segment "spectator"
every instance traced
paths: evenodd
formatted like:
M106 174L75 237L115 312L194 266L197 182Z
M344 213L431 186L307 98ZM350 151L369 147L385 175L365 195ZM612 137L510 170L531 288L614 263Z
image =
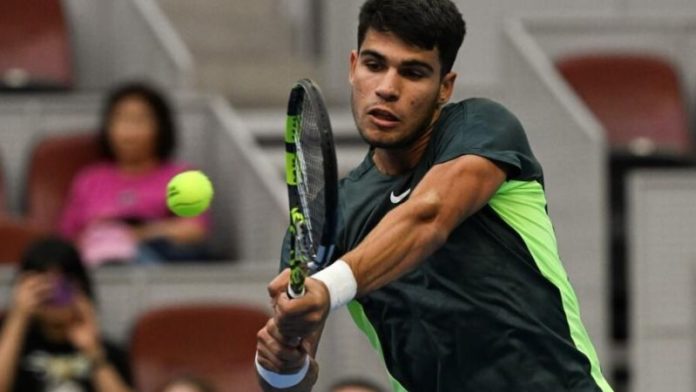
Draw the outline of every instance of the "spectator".
M14 286L10 307L0 330L0 392L56 392L60 391L83 392L97 391L104 392L130 392L130 374L125 354L118 348L102 339L94 310L94 297L92 285L76 249L67 241L48 237L31 245L24 254Z
M76 242L86 263L92 265L116 261L133 261L148 262L170 260L188 260L205 258L203 243L208 233L208 215L194 218L180 218L172 215L166 205L166 184L176 173L189 169L188 165L172 161L171 157L176 145L176 131L170 108L166 100L159 92L144 84L132 83L117 88L107 98L102 117L99 138L106 160L87 167L76 176L59 224L61 234Z
M181 376L173 379L164 385L165 386L158 391L162 392L214 392L216 391L210 383L200 378L192 376Z
M352 378L348 379L341 380L333 384L330 389L330 392L384 392L384 390L374 383L370 381L360 378Z

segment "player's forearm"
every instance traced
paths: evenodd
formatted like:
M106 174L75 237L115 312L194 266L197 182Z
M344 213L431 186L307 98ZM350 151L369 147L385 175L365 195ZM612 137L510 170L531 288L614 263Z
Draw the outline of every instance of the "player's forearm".
M24 341L25 333L29 320L26 318L11 311L5 319L4 324L0 333L0 392L5 392L11 390L17 369L17 363L20 353L21 347Z
M418 266L428 256L444 244L451 231L465 219L488 203L507 176L505 171L494 163L482 157L467 155L448 162L436 165L432 168L415 189L409 200L388 213L357 247L342 257L348 263L357 284L357 295L359 296L380 288Z
M438 216L442 213L438 198L431 195L420 198L413 199L387 214L382 220L370 233L359 246L342 257L349 265L356 279L358 296L373 291L398 278L416 267L429 255L444 244L450 231Z

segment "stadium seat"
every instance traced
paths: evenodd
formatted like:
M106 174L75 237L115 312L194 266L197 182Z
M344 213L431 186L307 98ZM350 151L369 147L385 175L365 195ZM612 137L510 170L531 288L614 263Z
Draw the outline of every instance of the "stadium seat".
M565 57L557 62L557 67L562 75L594 114L605 128L608 142L613 154L630 155L636 157L681 157L692 153L694 145L693 138L689 131L688 117L677 71L668 61L655 56L638 54L590 54Z
M10 91L37 90L63 90L73 87L73 74L69 39L62 7L60 0L27 1L23 0L3 0L0 4L0 71L0 90Z
M1 156L0 157L0 217L6 215L8 210L8 206L7 201L5 189L6 184L5 183L4 166L2 165Z
M41 139L31 152L29 167L27 172L26 201L26 216L35 224L47 230L55 230L73 178L79 170L90 163L97 161L101 156L95 133L51 136Z
M27 246L45 234L43 230L26 221L12 218L3 215L0 219L0 237L2 240L0 243L0 264L18 264Z
M625 341L629 338L628 319L628 274L630 263L626 238L626 229L628 224L626 179L631 172L639 168L672 167L692 166L694 162L694 141L689 129L686 105L677 71L667 60L655 56L639 54L590 54L569 56L559 60L556 65L561 74L604 127L609 148L608 165L608 195L610 212L608 219L610 245L609 252L611 291L611 337L617 341Z
M137 390L144 392L153 392L168 380L179 375L194 375L208 380L219 392L246 391L259 391L256 373L253 363L256 346L256 333L265 325L269 316L258 309L245 306L202 304L197 304L156 309L148 312L137 320L131 339L130 351L132 368Z

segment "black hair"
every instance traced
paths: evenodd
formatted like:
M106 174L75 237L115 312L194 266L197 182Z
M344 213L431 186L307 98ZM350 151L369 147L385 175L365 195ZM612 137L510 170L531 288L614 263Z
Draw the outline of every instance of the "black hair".
M362 388L376 392L383 392L384 390L376 384L370 381L363 378L347 378L336 382L332 385L330 390L333 391L341 388L354 387Z
M94 300L94 294L91 281L77 249L69 242L57 237L44 237L31 243L22 256L19 268L20 273L29 271L38 272L44 272L52 270L57 270L67 278L77 283L88 298Z
M378 32L391 32L408 44L427 50L438 49L441 66L441 75L445 75L450 72L464 38L466 30L465 23L460 12L452 1L448 0L367 0L361 7L359 18L358 35L358 48L360 48L370 27Z
M98 138L98 141L104 155L108 158L114 160L115 156L108 137L108 132L111 119L116 106L123 100L127 98L136 97L142 99L150 108L155 118L157 135L156 140L156 154L160 160L165 160L171 156L176 146L176 135L177 131L170 106L167 100L163 94L152 86L142 82L131 82L119 86L110 92L105 101L101 117L101 121Z

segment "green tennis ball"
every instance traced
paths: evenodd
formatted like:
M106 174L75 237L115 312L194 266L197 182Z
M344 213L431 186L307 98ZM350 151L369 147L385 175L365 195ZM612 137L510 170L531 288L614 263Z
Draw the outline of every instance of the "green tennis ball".
M213 196L213 188L212 184L205 174L200 171L191 170L180 173L173 177L168 184L167 189L167 207L175 214L182 217L190 217L198 215L204 212L209 206Z

